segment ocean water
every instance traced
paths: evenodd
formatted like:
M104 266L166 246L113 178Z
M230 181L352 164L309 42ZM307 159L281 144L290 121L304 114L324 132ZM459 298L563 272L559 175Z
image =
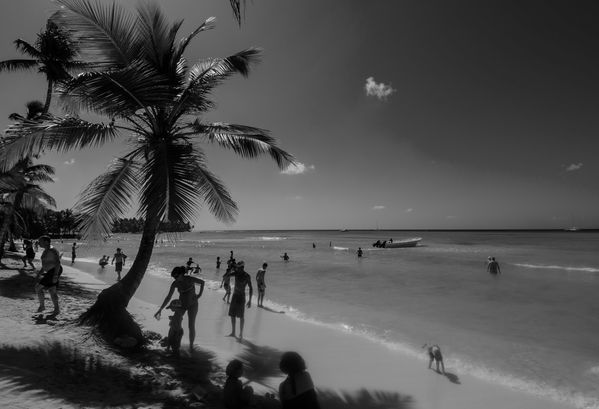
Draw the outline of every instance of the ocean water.
M290 317L369 337L383 347L422 357L422 343L438 343L443 349L447 368L459 374L466 373L513 388L567 402L579 408L599 407L599 233L589 232L417 232L395 231L225 231L221 232L197 232L159 238L147 275L170 282L169 270L191 257L201 265L203 278L219 282L231 249L236 259L245 261L247 271L253 276L264 261L268 263L266 297L271 306L286 310ZM105 242L81 243L78 254L81 260L96 261L103 254L113 255L115 247L122 247L132 263L140 236L122 235ZM370 246L377 240L410 238L423 237L420 247L398 249L377 249ZM497 278L486 273L487 256L495 256L503 273ZM224 261L220 272L214 267L217 255ZM62 244L66 256L70 255L70 242ZM357 259L357 247L363 247L365 257ZM286 263L280 257L286 251L291 259ZM157 303L164 294L156 294ZM111 268L105 274L115 274Z

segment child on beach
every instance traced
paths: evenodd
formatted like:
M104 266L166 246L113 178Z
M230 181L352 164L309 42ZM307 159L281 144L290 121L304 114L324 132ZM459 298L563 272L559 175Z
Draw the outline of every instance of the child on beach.
M241 409L250 407L250 402L253 396L253 389L249 386L244 386L239 378L243 375L243 364L239 359L234 359L226 366L226 372L227 378L223 390L223 404L226 409Z
M279 385L279 395L283 409L320 409L320 407L314 385L310 376L306 369L306 365L304 359L296 352L289 351L282 354L279 366L281 370L288 377Z
M181 300L172 300L166 308L174 312L173 316L169 316L169 331L165 341L165 344L167 352L172 351L175 355L179 354L181 342L184 332L182 326L183 315L185 311L182 307Z
M107 255L103 255L99 261L99 265L103 268L107 265L109 261L109 257Z
M432 362L435 361L436 365L436 372L441 373L439 370L439 364L441 364L442 371L443 375L445 372L442 354L439 346L435 344L436 345L429 345L425 343L422 348L428 347L427 350L429 357L429 363L428 368L431 369Z

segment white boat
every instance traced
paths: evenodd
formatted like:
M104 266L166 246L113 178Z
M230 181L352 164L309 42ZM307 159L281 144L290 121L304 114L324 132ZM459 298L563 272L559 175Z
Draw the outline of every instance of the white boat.
M422 239L423 238L409 238L411 239L407 239L390 242L391 241L385 241L381 243L381 246L376 246L376 242L374 245L375 247L390 248L400 248L413 247L417 246Z

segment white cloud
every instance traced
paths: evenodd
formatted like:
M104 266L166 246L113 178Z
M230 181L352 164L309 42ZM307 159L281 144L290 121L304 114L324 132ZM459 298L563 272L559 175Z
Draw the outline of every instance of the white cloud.
M291 175L296 175L306 173L307 171L311 171L315 170L315 166L313 165L306 165L300 162L295 162L287 167L287 168L281 171L282 174Z
M75 159L73 158L70 159L64 162L65 165L73 165L75 163Z
M383 205L376 205L372 207L372 210L381 210L385 209L385 206Z
M578 162L580 163L574 164L574 163L567 166L566 169L567 172L576 171L582 168L583 164L584 163Z
M386 101L389 96L397 90L392 88L390 84L388 85L382 83L376 83L373 77L366 78L365 90L367 96L374 96L380 100Z
M404 211L408 213L409 213L413 211L413 208L409 208Z

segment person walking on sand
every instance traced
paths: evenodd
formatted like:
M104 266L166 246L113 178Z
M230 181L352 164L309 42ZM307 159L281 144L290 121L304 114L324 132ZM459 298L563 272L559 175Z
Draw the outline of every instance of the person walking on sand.
M77 247L78 249L77 243L73 243L72 247L72 251L71 260L72 258L71 264L75 264L76 254Z
M47 236L43 236L38 239L40 246L44 249L41 256L41 261L42 265L36 277L35 284L35 290L38 296L39 306L37 312L41 312L45 310L45 302L44 291L47 290L50 294L51 299L53 303L54 309L51 315L55 316L60 313L59 302L57 291L59 278L62 273L62 267L60 261L60 255L57 249L51 246L51 239Z
M229 315L231 318L232 333L227 336L236 337L236 318L240 318L240 325L239 338L243 340L244 318L245 307L250 308L251 306L251 300L253 293L252 281L250 276L244 269L245 263L240 260L228 274L235 279L234 287L229 310ZM249 289L249 298L246 305L245 291L246 285Z
M265 276L267 265L268 267L267 263L263 263L262 268L258 270L257 274L256 275L256 279L258 291L257 306L259 307L263 307L263 301L265 294L265 287L266 289L265 280Z
M429 356L429 360L428 369L431 369L432 362L435 361L436 365L436 372L445 374L445 370L443 360L442 354L439 346L435 344L436 345L429 345L425 343L423 346L423 348L427 347L427 351ZM441 364L442 372L439 371L439 364Z
M174 319L180 319L187 311L189 334L189 348L192 350L195 338L195 321L198 310L198 300L203 293L205 282L201 279L187 275L185 266L179 266L172 269L171 275L174 281L171 285L168 293L161 306L154 316L158 320L160 320L162 310L169 302L176 288L179 293L179 299L182 307L175 310L175 314L179 314ZM200 288L199 292L196 296L195 289L195 284L199 284Z
M31 268L35 270L35 266L33 265L33 261L35 258L35 251L33 247L33 243L29 240L24 240L23 245L23 247L25 251L25 256L21 257L24 264L24 268L28 267L26 266L28 262L31 267Z
M111 262L111 265L115 263L116 260L115 269L115 270L117 274L117 281L121 281L121 274L125 261L127 257L121 250L120 248L117 248Z
M500 267L498 262L495 259L495 257L490 257L490 261L487 266L487 270L490 274L495 276L501 273Z
M320 409L320 406L313 382L310 375L306 370L306 365L304 359L296 352L289 351L284 353L281 357L279 367L282 372L287 375L286 379L279 385L279 396L282 409Z

